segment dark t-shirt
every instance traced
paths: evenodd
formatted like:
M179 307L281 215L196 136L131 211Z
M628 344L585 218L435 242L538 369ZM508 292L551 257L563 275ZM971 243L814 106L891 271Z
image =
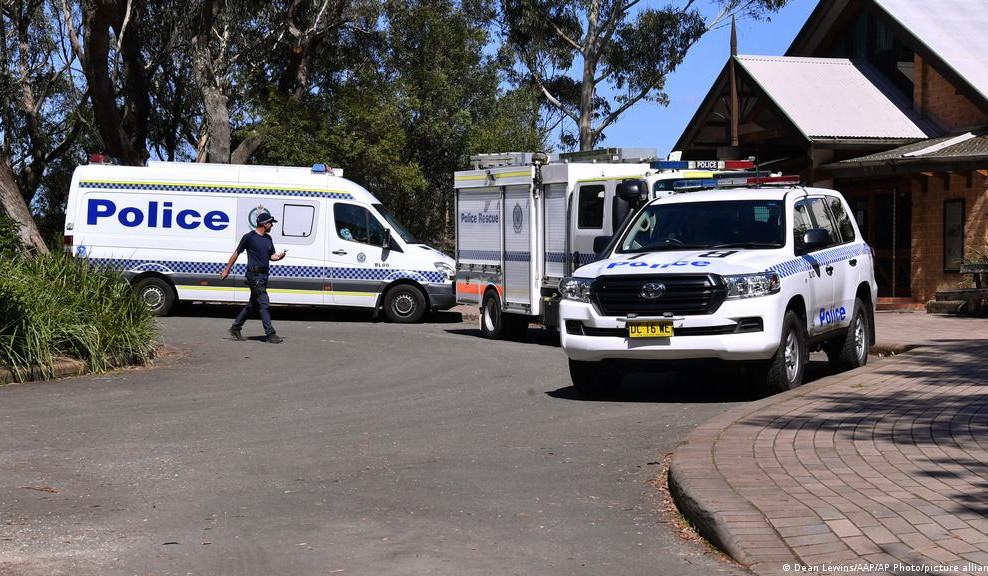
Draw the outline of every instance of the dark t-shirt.
M267 234L261 235L254 230L252 230L243 236L237 248L237 254L243 253L246 249L248 256L248 260L247 264L248 268L265 267L269 266L270 256L275 253L275 249L272 238Z

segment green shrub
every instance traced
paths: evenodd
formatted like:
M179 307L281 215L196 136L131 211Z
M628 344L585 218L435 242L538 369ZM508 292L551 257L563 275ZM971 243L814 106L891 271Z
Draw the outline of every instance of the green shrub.
M40 369L47 376L51 375L53 361L59 357L70 357L84 361L92 371L102 371L119 361L148 362L153 354L154 318L116 271L98 267L64 253L58 252L29 259L0 254L0 364L13 370L21 378L32 368Z
M19 233L19 225L15 220L7 216L0 215L0 261L18 256L23 253L25 248Z

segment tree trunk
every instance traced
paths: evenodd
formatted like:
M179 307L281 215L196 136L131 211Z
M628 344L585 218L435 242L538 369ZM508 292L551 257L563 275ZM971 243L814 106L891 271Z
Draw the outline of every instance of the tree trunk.
M216 0L205 0L202 4L198 30L192 40L193 50L193 67L196 83L201 90L207 135L206 140L205 161L216 163L231 163L231 134L228 100L220 85L210 48L213 26L224 5ZM204 161L201 157L196 161Z
M587 30L583 44L583 69L580 99L580 116L578 125L581 151L593 150L596 143L593 131L593 113L595 90L595 73L599 57L598 50L598 28L599 4L597 0L592 0L588 9L587 20Z
M24 200L17 185L9 160L4 151L0 148L0 211L12 218L19 224L21 241L26 246L38 253L45 254L49 252L47 247L39 232L28 205Z

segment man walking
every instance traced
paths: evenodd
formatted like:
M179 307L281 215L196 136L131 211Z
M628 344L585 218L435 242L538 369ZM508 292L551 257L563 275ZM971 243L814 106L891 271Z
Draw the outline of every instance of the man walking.
M240 330L251 313L255 311L259 314L266 334L266 341L270 343L279 343L283 341L276 333L271 323L269 310L270 300L266 290L269 276L269 261L278 261L286 257L286 250L276 254L272 238L268 234L276 221L269 212L262 212L257 216L255 229L244 235L220 276L221 280L226 279L232 267L242 252L247 251L248 257L246 281L250 288L250 300L240 312L229 330L229 334L236 340L244 340Z

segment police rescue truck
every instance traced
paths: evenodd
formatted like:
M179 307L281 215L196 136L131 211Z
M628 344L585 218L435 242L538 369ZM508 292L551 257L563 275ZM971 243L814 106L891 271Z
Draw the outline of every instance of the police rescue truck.
M535 320L552 329L558 326L559 282L579 267L592 261L639 203L650 198L672 194L727 177L737 178L754 175L752 161L654 161L655 149L613 148L562 155L550 162L547 156L534 153L485 154L472 157L474 169L454 173L456 228L456 299L459 304L480 306L480 331L486 338L515 337L525 330ZM649 187L641 199L626 199L615 193L619 183L628 179L642 180Z
M64 243L78 257L121 270L153 313L167 315L177 301L246 302L251 294L245 284L246 260L243 256L225 281L218 278L241 236L255 227L257 214L270 212L279 222L270 233L277 248L289 250L285 259L271 265L268 292L273 304L321 305L381 310L393 322L417 322L430 309L448 309L454 305L454 260L415 239L371 193L320 163L309 168L189 163L149 162L147 167L128 167L102 164L97 156L74 172L67 204Z
M560 282L560 343L568 357L571 378L578 391L591 397L615 391L622 370L676 366L691 361L707 364L712 359L737 363L747 368L736 372L774 389L791 389L801 384L810 349L823 349L834 366L847 369L865 365L874 335L874 308L877 296L872 250L864 241L845 199L835 190L798 186L798 178L750 178L746 186L715 189L660 197L646 204L615 237L602 259L579 268ZM641 198L649 183L628 181L618 185L618 197Z

